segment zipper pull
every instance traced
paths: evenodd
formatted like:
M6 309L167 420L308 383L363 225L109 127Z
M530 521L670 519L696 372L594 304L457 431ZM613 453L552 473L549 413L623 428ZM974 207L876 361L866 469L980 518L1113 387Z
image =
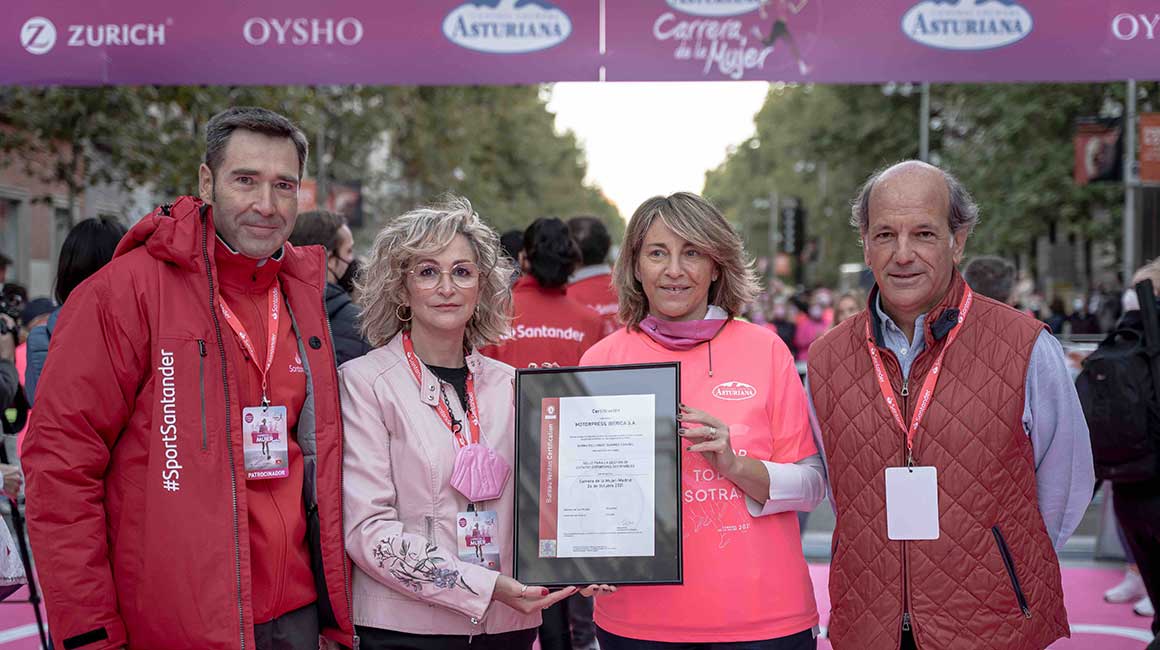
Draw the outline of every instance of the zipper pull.
M199 338L197 341L199 349L199 355L203 358L207 356L205 341Z
M1026 619L1030 619L1032 618L1032 614L1030 608L1025 605L1023 606L1022 607L1022 611Z
M902 628L901 628L903 632L911 632L911 616L909 612L904 612L902 616Z
M904 381L901 392L901 396L906 398L909 394L908 387L908 380Z

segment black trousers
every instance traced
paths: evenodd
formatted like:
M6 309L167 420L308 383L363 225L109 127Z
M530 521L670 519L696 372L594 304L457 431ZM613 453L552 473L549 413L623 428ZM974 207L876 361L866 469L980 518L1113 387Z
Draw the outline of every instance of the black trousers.
M1135 560L1149 597L1154 605L1160 604L1160 480L1147 483L1117 483L1113 485L1113 500L1115 513L1132 556ZM1153 617L1151 629L1154 634L1160 635L1160 614Z
M505 633L468 636L458 635L419 635L356 625L356 633L359 637L359 650L530 650L536 638L536 628Z
M903 632L901 639L900 650L918 650L912 632Z
M817 644L811 629L799 633L774 639L742 642L723 642L675 643L633 639L612 634L597 626L597 637L601 650L816 650Z
M542 650L572 650L571 635L569 621L568 598L542 611L542 623L539 628L539 634L540 646Z
M255 643L258 650L318 650L320 629L316 605L313 603L305 607L292 611L265 623L254 626Z

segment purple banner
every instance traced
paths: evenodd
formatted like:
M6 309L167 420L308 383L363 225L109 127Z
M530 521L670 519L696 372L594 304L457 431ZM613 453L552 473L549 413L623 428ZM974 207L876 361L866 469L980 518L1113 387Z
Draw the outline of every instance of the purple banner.
M97 0L90 3L7 0L0 26L0 84L350 84L506 84L566 81L726 80L731 79L865 83L887 81L1099 81L1160 78L1160 6L1153 0L673 0L264 0L163 3L140 0Z
M315 0L208 0L177 2L134 0L98 0L89 3L34 0L5 0L0 32L0 84L204 84L229 85L332 84L508 84L599 78L599 4L594 0L345 0L322 2Z
M841 83L897 81L968 82L1001 81L1105 81L1131 78L1160 79L1160 5L1152 0L862 0L646 0L637 2L608 2L606 68L608 81L741 79Z

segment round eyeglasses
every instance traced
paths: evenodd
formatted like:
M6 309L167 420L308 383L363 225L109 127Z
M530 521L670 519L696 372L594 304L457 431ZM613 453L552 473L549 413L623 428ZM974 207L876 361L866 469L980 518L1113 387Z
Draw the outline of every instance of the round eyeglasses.
M455 286L461 289L468 289L476 287L479 282L480 273L476 264L468 262L456 263L450 270L443 270L439 265L432 263L422 263L416 266L408 272L412 276L415 287L422 290L430 290L436 288L440 283L444 274L448 275Z

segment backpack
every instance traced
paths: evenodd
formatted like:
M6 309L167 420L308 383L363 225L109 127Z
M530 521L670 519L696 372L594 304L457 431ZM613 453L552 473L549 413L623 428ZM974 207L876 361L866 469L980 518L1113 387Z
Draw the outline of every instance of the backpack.
M1160 327L1157 320L1157 309L1151 281L1145 280L1135 286L1141 309L1124 315L1113 330L1084 361L1082 370L1076 380L1076 387L1089 429L1096 478L1118 482L1148 481L1160 477Z

